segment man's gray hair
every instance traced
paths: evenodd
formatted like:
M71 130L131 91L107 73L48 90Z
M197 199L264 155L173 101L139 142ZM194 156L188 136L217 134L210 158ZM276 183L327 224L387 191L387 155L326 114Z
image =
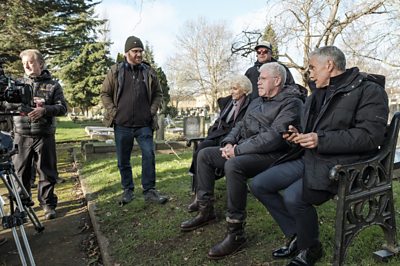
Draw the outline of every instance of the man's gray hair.
M27 56L33 56L33 57L40 65L42 70L45 69L45 61L43 56L39 50L35 49L26 49L21 52L19 56L22 60L22 57Z
M230 80L230 86L232 87L234 86L239 88L247 95L249 95L252 91L252 86L251 82L247 76L240 74L236 75L234 75Z
M286 81L286 77L287 75L285 67L280 64L276 62L269 62L271 63L266 63L261 66L259 70L259 72L265 71L269 73L274 76L279 76L281 79L281 84L278 86L282 89Z
M309 57L311 58L312 56L323 57L332 60L337 69L341 71L345 71L346 69L346 59L344 54L340 49L335 46L325 46L323 47L317 48L312 52L311 52Z

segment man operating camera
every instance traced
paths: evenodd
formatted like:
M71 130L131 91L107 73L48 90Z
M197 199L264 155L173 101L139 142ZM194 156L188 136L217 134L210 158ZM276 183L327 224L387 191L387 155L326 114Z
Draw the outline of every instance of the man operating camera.
M34 105L26 115L16 116L13 117L14 144L18 145L19 153L12 157L17 176L21 178L25 188L29 194L31 189L30 183L32 172L32 168L35 164L39 175L38 192L38 200L45 213L45 219L54 219L56 216L57 197L54 193L54 187L58 178L55 137L56 124L55 117L65 115L67 111L67 107L62 88L58 82L53 79L50 73L45 67L45 61L43 56L38 50L32 49L21 51L20 56L25 72L23 83L31 85L33 92Z

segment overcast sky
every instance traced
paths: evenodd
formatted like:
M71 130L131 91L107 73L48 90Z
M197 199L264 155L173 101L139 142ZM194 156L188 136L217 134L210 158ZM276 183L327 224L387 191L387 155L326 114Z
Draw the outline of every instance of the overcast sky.
M245 29L261 29L265 27L266 23L267 5L265 0L159 0L103 0L103 2L97 6L97 12L101 18L107 18L110 22L110 37L113 44L111 48L111 54L114 58L118 52L123 52L125 41L128 36L134 35L142 39L144 44L147 40L153 48L156 62L163 67L166 62L166 59L175 52L174 42L186 21L200 17L204 17L211 21L226 21L234 33L238 34Z

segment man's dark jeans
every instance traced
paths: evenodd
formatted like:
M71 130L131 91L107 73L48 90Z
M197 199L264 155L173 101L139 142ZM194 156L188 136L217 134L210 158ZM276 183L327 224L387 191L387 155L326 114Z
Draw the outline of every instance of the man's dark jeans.
M155 188L155 158L153 136L153 130L149 127L131 128L116 125L114 128L118 166L121 177L121 182L123 189L129 189L134 190L134 185L132 173L132 168L130 160L135 138L140 147L142 155L142 174L141 178L143 190L144 191Z

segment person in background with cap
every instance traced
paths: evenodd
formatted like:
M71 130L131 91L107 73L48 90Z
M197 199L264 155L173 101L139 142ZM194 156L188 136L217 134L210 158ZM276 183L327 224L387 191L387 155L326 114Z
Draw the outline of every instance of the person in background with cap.
M251 95L251 99L255 99L255 98L259 97L258 92L258 88L257 84L259 75L259 69L263 64L273 62L278 62L272 56L272 44L266 41L261 41L255 48L257 60L252 67L247 70L245 74L250 80L253 86L253 90ZM294 79L291 73L287 67L279 62L282 66L283 65L286 71L286 78L285 85L294 85L295 83Z
M112 66L107 75L103 83L100 96L103 104L106 110L104 116L104 124L109 127L113 125L114 129L118 165L123 191L120 204L125 204L131 202L134 198L134 185L130 160L133 146L135 138L140 147L142 155L142 171L141 180L143 191L145 201L163 204L167 202L168 198L160 195L155 188L156 183L155 168L155 158L153 136L154 130L158 129L157 120L157 111L161 104L162 100L162 91L155 70L147 63L143 61L143 54L144 50L142 41L133 35L127 38L125 45L125 60Z

